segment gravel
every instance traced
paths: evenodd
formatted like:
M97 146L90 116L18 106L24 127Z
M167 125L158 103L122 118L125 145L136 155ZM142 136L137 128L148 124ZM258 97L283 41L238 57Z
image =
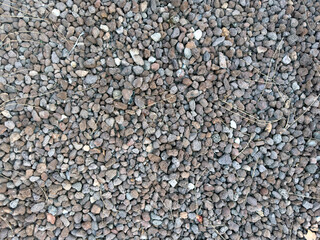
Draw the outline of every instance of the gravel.
M0 198L1 212L0 239L234 239L305 239L308 232L319 238L320 207L319 203L320 79L319 71L320 5L318 1L194 1L190 0L110 1L53 1L41 3L34 1L4 1L0 3L1 40L0 49Z

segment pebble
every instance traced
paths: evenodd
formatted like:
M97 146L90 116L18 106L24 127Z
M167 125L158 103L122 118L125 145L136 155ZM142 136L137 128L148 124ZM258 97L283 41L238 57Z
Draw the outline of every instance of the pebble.
M202 31L199 29L194 32L194 37L196 40L200 40L202 36Z
M223 53L219 52L219 66L222 68L227 68L227 62L226 58Z
M31 208L31 212L35 213L39 212L43 210L45 206L45 203L43 202L39 202L41 203L34 204Z
M197 140L196 140L192 142L192 150L195 151L200 151L202 146L201 142Z
M311 174L315 174L317 172L318 166L315 164L308 164L310 165L306 166L305 170L309 173Z
M219 161L218 159L219 164L224 165L231 165L232 163L231 156L228 154L224 154L223 156L219 158Z
M283 63L287 65L291 63L291 60L289 56L287 54L282 60Z
M84 81L85 84L93 84L97 82L98 78L98 76L96 75L87 75Z
M160 41L161 37L161 34L159 33L155 33L151 35L152 40L156 42Z

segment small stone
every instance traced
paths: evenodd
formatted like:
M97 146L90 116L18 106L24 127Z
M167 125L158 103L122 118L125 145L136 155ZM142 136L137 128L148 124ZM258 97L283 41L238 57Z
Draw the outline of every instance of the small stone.
M300 64L303 66L307 67L311 65L312 65L313 61L311 57L307 54L303 54L301 58L300 59Z
M106 25L100 25L100 29L104 31L105 32L109 32L109 27Z
M98 79L99 78L95 75L87 75L84 81L85 84L92 84L96 83L96 82Z
M314 95L309 95L304 101L306 105L310 106L311 105L316 101L318 97Z
M143 66L144 64L144 62L142 58L139 54L140 54L138 49L131 49L130 52L130 54L136 64Z
M189 218L188 217L188 213L186 212L181 212L180 214L180 218L185 219Z
M6 127L11 130L15 128L15 125L13 121L7 121L4 123L5 127Z
M14 199L16 200L11 201L9 205L11 209L12 208L14 209L18 206L19 200L20 199Z
M202 36L202 31L199 29L194 32L194 36L196 40L200 40Z
M156 42L160 41L161 37L161 34L159 33L155 33L151 35L152 40Z
M136 105L140 108L144 108L145 106L145 101L143 97L142 99L142 97L138 95L137 97L136 95L134 100Z
M56 220L55 216L51 215L53 214L47 213L47 221L52 224L55 224L55 220Z
M193 140L191 147L192 145L192 150L195 151L200 151L202 146L200 141L196 140L194 142Z
M87 76L88 72L89 71L81 70L76 70L75 72L79 77L83 77Z
M53 15L57 17L61 16L60 15L60 10L56 9L53 9L52 12Z
M226 57L222 54L224 53L219 52L219 66L222 68L227 68L227 62Z
M51 206L48 207L48 212L54 216L57 214L58 210L56 207L51 205Z
M59 63L60 59L59 58L55 52L53 52L51 56L51 61L54 63Z
M315 174L317 172L318 166L315 164L310 164L308 165L307 165L305 169L307 172L311 174Z
M172 187L175 187L177 185L177 181L173 179L174 180L170 180L169 183Z
M45 163L39 163L37 166L37 171L38 173L42 173L45 172L47 167Z
M140 5L140 9L142 13L143 12L147 9L148 3L146 0L144 3L143 1Z
M274 142L275 144L279 144L282 140L282 136L279 134L275 134L273 137Z
M99 214L101 211L101 207L95 204L96 205L93 205L92 209L91 207L91 212L94 214Z
M235 121L231 120L230 123L231 128L232 128L236 129L237 127L237 125Z
M296 91L300 89L300 87L297 82L293 82L292 87L293 90Z
M148 157L150 161L155 162L160 162L161 160L161 158L160 157L153 154L148 154Z
M135 66L134 65L133 70L136 75L139 75L143 73L144 69L140 66Z
M258 46L257 49L258 54L259 53L263 53L267 51L268 49L267 48L262 46Z
M106 175L108 178L108 179L112 180L117 174L117 170L113 169L112 170L108 170L106 173Z
M133 91L129 89L123 89L122 91L122 95L125 100L128 101L130 100L133 93Z
M45 205L45 203L43 202L39 203L38 203L32 206L31 208L31 212L36 213L37 213L44 209Z
M87 60L84 62L84 67L89 68L95 68L96 67L96 63L95 59L92 58Z
M189 59L193 56L192 55L191 49L187 48L184 49L184 54L185 58Z
M283 63L287 65L291 63L291 60L289 56L287 54L282 60Z
M121 98L122 96L122 92L119 90L114 90L112 94L114 99L117 100Z
M231 156L228 154L227 154L223 155L223 156L219 158L218 162L222 165L231 165L232 163Z
M303 201L302 206L308 210L308 209L312 209L313 208L313 204L307 201Z
M81 182L77 182L77 183L72 184L72 188L76 189L79 193L80 192L82 188L82 183Z

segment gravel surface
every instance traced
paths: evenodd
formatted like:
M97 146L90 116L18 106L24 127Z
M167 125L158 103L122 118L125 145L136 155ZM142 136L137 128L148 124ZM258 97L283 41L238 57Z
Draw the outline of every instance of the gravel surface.
M0 239L108 239L233 239L302 239L313 240L320 239L320 149L320 57L319 52L320 30L320 2L309 0L296 1L202 0L131 0L90 0L33 1L0 0Z

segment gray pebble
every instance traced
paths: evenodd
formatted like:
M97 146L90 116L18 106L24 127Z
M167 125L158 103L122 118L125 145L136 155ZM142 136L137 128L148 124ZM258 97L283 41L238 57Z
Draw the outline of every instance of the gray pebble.
M223 155L223 156L219 158L218 162L220 163L218 164L225 165L231 165L232 163L231 156L228 154L227 154Z
M308 173L313 174L317 172L318 166L315 164L311 164L307 165L305 169Z
M98 76L96 75L87 75L84 81L85 84L92 84L96 83L97 79L98 81Z

